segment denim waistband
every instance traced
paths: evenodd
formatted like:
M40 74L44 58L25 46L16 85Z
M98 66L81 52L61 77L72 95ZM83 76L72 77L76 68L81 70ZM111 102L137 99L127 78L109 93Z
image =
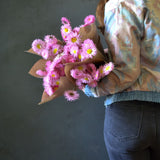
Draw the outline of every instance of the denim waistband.
M125 101L115 102L109 105L108 107L117 107L118 109L118 105L128 109L132 109L136 110L134 109L140 110L142 109L150 111L156 111L157 109L160 110L160 104L155 102L142 101L136 100L133 100L129 101Z

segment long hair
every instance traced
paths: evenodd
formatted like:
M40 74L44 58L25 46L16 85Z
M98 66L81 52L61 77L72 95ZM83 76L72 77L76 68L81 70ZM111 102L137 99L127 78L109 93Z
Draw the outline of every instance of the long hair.
M96 18L99 24L98 28L99 28L102 33L103 35L104 33L105 28L104 19L104 9L106 2L110 1L108 0L100 0L97 6L96 11Z

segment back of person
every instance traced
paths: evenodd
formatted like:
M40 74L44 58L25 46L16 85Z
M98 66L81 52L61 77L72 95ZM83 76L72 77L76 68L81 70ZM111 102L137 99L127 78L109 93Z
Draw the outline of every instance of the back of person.
M104 130L104 139L110 160L160 160L160 129L159 125L160 121L160 0L101 0L97 8L98 8L97 16L100 21L101 29L104 34L108 48L110 60L114 63L115 67L113 71L99 82L96 88L85 87L85 92L89 96L99 97L102 96L106 96L106 99L104 103L106 107L105 111ZM103 9L104 4L104 24L102 21L103 14L99 12Z

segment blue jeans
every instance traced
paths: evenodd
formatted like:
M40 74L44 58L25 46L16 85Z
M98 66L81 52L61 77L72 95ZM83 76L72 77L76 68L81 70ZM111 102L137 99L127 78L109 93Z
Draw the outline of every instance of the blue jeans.
M120 102L114 103L109 106L105 109L104 132L104 138L106 146L110 160L160 160L160 104L151 102L135 101L127 101L125 102Z

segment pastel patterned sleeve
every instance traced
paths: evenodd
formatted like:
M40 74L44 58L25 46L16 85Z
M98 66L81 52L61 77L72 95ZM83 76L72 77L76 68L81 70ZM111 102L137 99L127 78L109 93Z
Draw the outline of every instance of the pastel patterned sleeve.
M106 95L113 94L123 91L133 85L139 76L141 71L140 68L140 50L141 40L143 36L143 26L144 12L143 8L137 8L133 6L128 6L126 2L122 2L120 3L115 5L111 5L107 2L105 9L105 20L104 18L105 26L105 38L111 54L112 56L115 67L113 71L99 82L97 87L93 89L95 93L98 96L102 96Z

